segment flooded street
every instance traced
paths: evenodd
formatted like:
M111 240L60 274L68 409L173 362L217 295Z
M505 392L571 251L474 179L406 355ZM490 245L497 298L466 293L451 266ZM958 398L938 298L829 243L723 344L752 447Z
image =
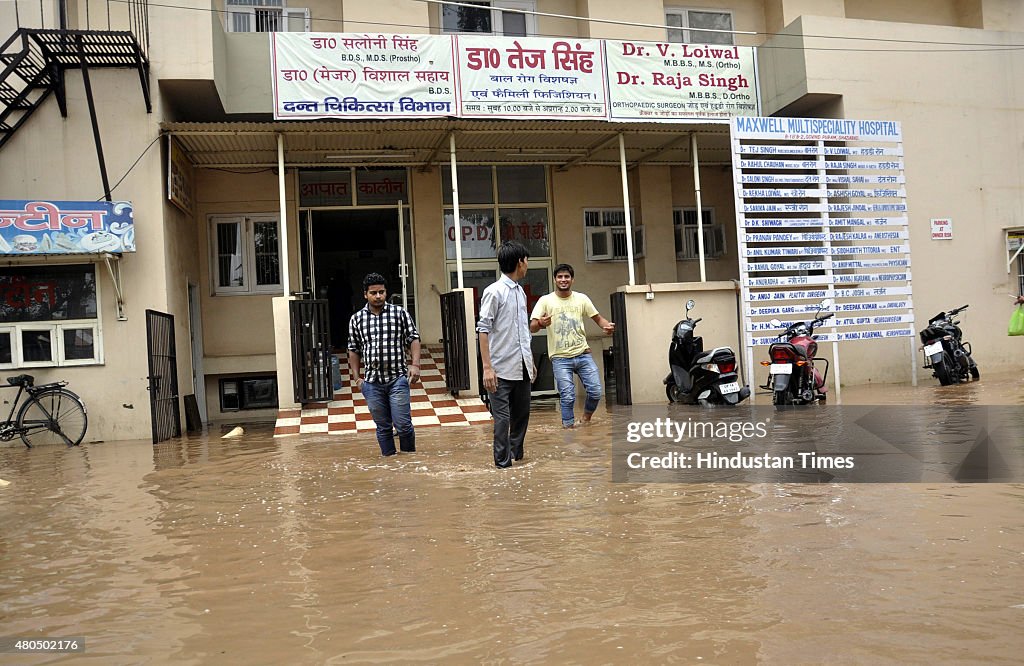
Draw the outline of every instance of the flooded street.
M555 405L547 401L534 409L523 462L506 471L492 468L489 425L418 429L418 452L381 460L372 433L273 438L269 427L247 426L243 438L221 439L222 430L154 446L142 441L27 449L16 441L0 447L0 528L0 635L27 637L85 637L85 652L72 655L0 655L0 663L153 664L165 663L328 664L353 663L1020 663L1024 636L1024 484L632 484L611 482L612 422L631 409L600 410L590 428L562 430ZM1024 380L1008 375L943 389L924 376L919 387L843 388L843 404L1024 404ZM796 415L810 434L828 406Z

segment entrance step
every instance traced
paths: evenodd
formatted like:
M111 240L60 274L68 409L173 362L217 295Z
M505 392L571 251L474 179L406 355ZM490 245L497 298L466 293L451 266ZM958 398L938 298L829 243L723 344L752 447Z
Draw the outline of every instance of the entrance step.
M444 374L444 357L442 347L424 345L421 351L421 381L411 388L411 413L414 427L435 426L461 426L491 421L491 416L486 405L477 397L457 398L447 392ZM347 355L339 354L342 388L336 391L331 402L307 404L300 410L279 410L275 428L275 436L318 433L341 434L367 431L371 433L376 429L364 399L360 393L353 394L352 383L347 362Z

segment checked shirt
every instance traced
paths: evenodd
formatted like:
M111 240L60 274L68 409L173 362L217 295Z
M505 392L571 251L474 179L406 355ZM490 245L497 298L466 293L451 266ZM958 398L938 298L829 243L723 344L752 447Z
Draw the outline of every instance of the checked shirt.
M374 315L367 305L351 316L349 327L348 350L359 355L364 367L364 381L376 383L387 383L407 373L407 365L405 350L412 342L420 338L412 319L408 312L399 306L385 302L380 315Z

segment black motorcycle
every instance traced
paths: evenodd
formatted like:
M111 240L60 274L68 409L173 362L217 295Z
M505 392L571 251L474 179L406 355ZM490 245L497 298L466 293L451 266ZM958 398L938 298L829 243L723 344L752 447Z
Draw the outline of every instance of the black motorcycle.
M970 306L966 305L952 310L940 312L928 321L928 326L920 332L925 368L930 368L943 386L980 378L980 371L972 357L970 343L962 340L962 332L958 325L960 321L952 318Z
M691 299L686 304L686 319L679 321L673 329L669 355L670 372L663 381L669 401L690 404L710 405L714 404L735 405L750 396L749 387L740 385L735 354L730 347L717 347L707 352L703 351L703 338L694 334L695 327L703 318L691 319L689 313L696 303Z

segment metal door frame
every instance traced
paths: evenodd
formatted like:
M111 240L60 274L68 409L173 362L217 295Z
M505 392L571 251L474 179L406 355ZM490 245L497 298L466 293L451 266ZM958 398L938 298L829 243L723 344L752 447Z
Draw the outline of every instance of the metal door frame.
M292 368L294 399L298 403L327 402L333 399L330 330L328 311L328 301L324 299L290 300L289 310L292 356Z
M152 438L154 444L172 438L181 437L181 425L174 323L174 316L147 308L146 313L148 371L148 389L150 395Z
M391 212L395 214L398 227L399 253L399 274L402 292L402 305L418 323L418 301L414 301L412 309L408 306L409 294L408 281L410 277L416 282L415 223L411 201L399 200L395 205L335 206L322 206L302 207L299 211L299 216L303 218L299 233L303 233L302 227L305 227L305 237L302 242L308 255L305 260L308 264L308 290L304 287L294 295L317 298L316 261L313 234L314 215L319 212L361 212L370 211ZM307 279L300 261L300 272L303 272L301 284ZM404 234L408 227L409 238Z

